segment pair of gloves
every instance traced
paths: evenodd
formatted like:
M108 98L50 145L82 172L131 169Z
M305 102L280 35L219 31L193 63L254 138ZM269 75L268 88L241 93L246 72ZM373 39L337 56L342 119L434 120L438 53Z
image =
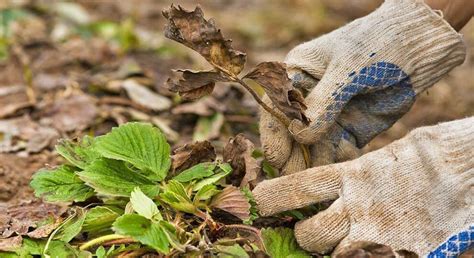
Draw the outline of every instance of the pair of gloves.
M323 201L336 200L328 209L295 225L295 236L303 248L313 252L327 253L333 250L337 253L354 242L365 241L388 245L397 251L406 250L423 256L436 257L456 256L471 247L474 241L474 118L468 118L435 126L416 129L404 138L376 151L360 157L360 149L377 135L390 127L409 110L417 95L432 85L453 68L464 61L466 51L461 37L441 16L419 0L387 0L374 12L326 35L300 45L289 52L285 62L294 85L306 93L306 116L312 121L308 126L294 119L288 128L262 110L260 127L262 144L267 158L271 164L282 171L285 176L260 183L253 191L261 215L269 215ZM312 158L312 168L306 169L302 151L298 144L309 145Z

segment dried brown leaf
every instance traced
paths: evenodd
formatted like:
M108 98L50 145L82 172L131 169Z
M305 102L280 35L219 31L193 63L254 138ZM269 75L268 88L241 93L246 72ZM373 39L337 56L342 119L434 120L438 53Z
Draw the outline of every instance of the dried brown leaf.
M219 103L214 97L210 96L209 97L205 97L197 101L188 103L181 104L171 110L172 114L195 114L199 116L209 116L213 115L217 111L222 112L226 109L222 105L222 103Z
M194 100L210 94L214 90L215 82L222 81L226 81L228 80L218 72L214 71L202 71L180 70L173 70L179 77L176 79L168 79L167 83L170 91L179 93L182 98L186 100Z
M34 152L38 152L54 143L59 136L58 132L53 128L42 126L35 122L28 116L23 116L23 117L5 120L0 120L0 135L4 138L0 140L0 153L14 152L25 149L28 153Z
M44 225L43 225L28 233L27 234L28 237L37 239L44 238L48 237L63 221L63 219L61 218L57 218L55 222Z
M91 126L98 115L98 109L96 106L96 100L88 95L82 94L75 94L66 98L57 100L52 106L45 108L45 116L43 122L45 123L49 123L58 130L64 132L68 132L77 130L80 131L85 129Z
M155 111L161 111L166 110L170 108L172 104L171 100L154 92L148 88L142 85L134 79L127 79L122 82L122 86L126 91L131 100L138 104L148 108Z
M250 218L250 205L247 199L241 191L237 187L233 186L228 186L223 189L220 193L213 197L211 202L210 207L220 209L229 213L237 217L242 220L246 220Z
M173 171L178 172L182 171L195 165L204 162L211 161L215 160L216 156L215 149L209 141L202 141L200 142L196 142L185 145L177 149L173 152L172 159L172 163Z
M0 251L7 252L12 252L16 250L21 247L23 238L20 236L14 236L16 237L12 237L4 239L0 239Z
M1 217L0 225L2 225L0 228L0 235L3 237L8 237L15 233L19 235L25 235L29 233L31 229L36 228L38 223L52 218L56 222L66 210L67 206L45 203L40 200L34 200L32 201L24 201L19 204L0 208L1 213L7 215Z
M335 255L336 258L347 258L351 257L362 258L380 258L384 257L385 258L396 257L394 251L389 246L373 243L374 242L358 241L360 242L355 242L346 247L339 251ZM402 257L407 257L406 255Z
M292 119L298 119L308 124L308 120L304 113L307 107L304 102L304 98L301 92L293 87L291 80L288 77L285 64L280 62L263 62L255 67L255 69L248 73L244 78L252 79L262 86L274 105L288 117Z
M185 10L180 6L176 7L172 5L169 9L163 11L164 18L167 18L168 22L165 28L165 36L170 39L174 40L198 52L212 65L222 68L234 75L238 75L243 69L246 59L246 54L233 49L231 45L231 40L225 39L220 30L215 25L213 19L207 20L203 17L203 13L200 7L196 7L194 11L189 11Z
M223 156L223 161L229 163L233 169L232 173L229 178L232 184L238 186L242 187L247 186L252 190L255 186L260 172L260 168L256 159L252 157L252 153L254 149L253 143L249 140L242 134L239 134L235 137L230 139L226 146L224 147Z
M31 106L31 104L26 93L26 87L21 85L15 85L8 87L0 87L0 118L11 116L18 112L20 110Z

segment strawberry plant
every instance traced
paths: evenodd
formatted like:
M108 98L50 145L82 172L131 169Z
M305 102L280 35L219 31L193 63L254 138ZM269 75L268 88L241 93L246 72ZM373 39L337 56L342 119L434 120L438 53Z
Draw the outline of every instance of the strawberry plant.
M78 141L61 140L56 147L57 152L67 161L59 167L41 170L34 175L31 185L36 195L49 202L62 202L71 203L66 217L42 223L42 234L32 234L22 239L21 247L10 253L2 253L8 257L30 257L37 255L52 257L134 257L153 252L163 257L216 255L223 257L247 257L251 254L269 254L275 257L289 254L306 255L296 244L291 231L267 229L261 232L258 228L251 226L253 220L258 216L250 191L226 184L225 179L233 171L229 164L217 161L200 163L178 172L171 173L170 147L160 130L147 123L132 122L113 129L108 134L94 138L87 136ZM214 215L216 209L230 214L243 222L238 224L227 224L222 221L222 215Z

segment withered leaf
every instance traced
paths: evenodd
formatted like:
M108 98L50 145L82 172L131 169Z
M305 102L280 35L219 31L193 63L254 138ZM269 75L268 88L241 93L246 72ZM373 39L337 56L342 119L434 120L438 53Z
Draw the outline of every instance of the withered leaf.
M239 224L224 224L217 230L216 235L219 239L233 239L241 237L254 244L261 250L265 250L265 248L260 230L256 227L247 225ZM269 257L267 254L262 256L251 256L254 257ZM220 241L218 240L215 242L217 243Z
M212 96L208 96L200 99L200 100L193 102L180 104L171 110L171 114L194 114L200 116L209 116L213 115L216 111L221 112L225 111L225 107L218 101Z
M80 131L90 127L94 122L99 113L99 111L96 105L96 99L88 95L81 93L77 93L62 99L57 100L50 106L46 106L43 111L44 115L42 122L49 125L62 132L68 132L77 130Z
M249 140L242 134L239 134L235 137L230 139L226 146L224 147L223 156L223 161L229 163L233 169L232 173L229 178L232 184L238 186L242 187L247 186L252 190L255 186L260 172L260 168L258 164L256 159L252 157L252 153L254 149L253 143Z
M335 255L336 258L347 258L352 257L365 258L369 258L396 257L396 256L392 249L388 246L371 242L363 241L359 241L353 243L339 251ZM414 257L409 255L404 257Z
M195 165L202 162L211 161L215 160L216 156L215 149L209 141L200 141L188 144L187 144L177 149L173 152L172 159L172 163L173 171L177 172L182 171Z
M48 237L56 228L60 226L63 220L62 218L57 218L56 221L53 222L48 224L43 225L28 233L27 234L28 237L38 239Z
M210 207L219 209L227 212L237 217L242 220L246 220L250 218L250 205L247 199L241 191L237 187L233 186L228 186L223 189L220 193L213 197L211 202Z
M171 100L154 92L145 86L141 84L136 80L132 79L127 79L122 82L122 87L124 88L131 100L140 105L155 111L162 111L166 110L170 108L172 104Z
M170 91L179 93L182 98L186 100L194 100L209 94L214 90L215 82L222 81L229 81L218 72L213 70L209 71L202 71L180 70L173 70L176 74L181 73L177 79L168 79L167 83Z
M301 92L293 87L293 85L287 74L285 64L280 62L263 62L255 67L255 69L248 73L244 78L252 79L262 86L274 105L288 117L292 119L297 119L307 123L309 122L307 117L305 116L304 111L307 108L304 102L304 98Z
M16 205L11 205L1 208L0 212L6 216L0 217L3 221L0 221L0 235L3 237L8 237L15 233L18 235L26 235L31 229L36 228L39 223L51 218L56 222L66 210L68 206L44 203L40 200L34 200L32 201L24 201Z
M231 45L231 40L225 39L220 30L215 25L213 19L207 20L203 17L203 12L200 7L196 7L194 11L189 11L185 10L180 6L176 7L172 4L169 9L163 11L163 15L168 21L165 30L165 36L170 39L174 40L200 53L210 64L224 69L234 75L238 75L243 69L246 59L246 54L233 49Z
M0 239L0 252L11 252L15 251L21 247L23 239L21 236L14 236L16 237L12 237L4 239Z

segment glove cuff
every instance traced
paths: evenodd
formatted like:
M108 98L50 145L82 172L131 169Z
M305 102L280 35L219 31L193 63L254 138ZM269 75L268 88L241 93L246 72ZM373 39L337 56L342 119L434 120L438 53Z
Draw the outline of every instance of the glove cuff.
M377 38L371 39L378 42L368 48L383 48L379 51L383 53L384 44L379 43L384 41L389 42L395 40L399 46L388 51L381 61L385 60L401 67L404 72L410 77L410 81L416 94L420 93L438 81L447 73L455 67L463 63L466 56L466 48L461 34L457 33L443 17L441 12L432 9L421 0L387 0L379 9L372 13L373 18L366 26L373 26L376 22L381 30L372 34Z
M463 119L439 124L440 143L446 154L445 164L449 166L450 169L457 173L462 173L471 169L474 167L474 117L471 117Z

